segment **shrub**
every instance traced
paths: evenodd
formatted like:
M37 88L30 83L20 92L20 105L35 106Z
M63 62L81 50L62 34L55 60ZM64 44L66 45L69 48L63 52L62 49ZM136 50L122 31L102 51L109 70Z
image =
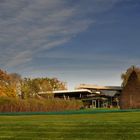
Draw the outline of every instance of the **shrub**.
M74 110L80 109L81 105L82 107L82 102L80 101L74 100L70 100L54 99L38 99L32 98L34 99L27 99L25 100L16 98L4 97L0 97L0 112L46 112L57 111Z

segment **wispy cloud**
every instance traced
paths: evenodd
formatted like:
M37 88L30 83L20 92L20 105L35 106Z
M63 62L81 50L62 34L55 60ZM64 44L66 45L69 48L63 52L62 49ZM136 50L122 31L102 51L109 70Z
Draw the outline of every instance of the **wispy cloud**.
M38 52L60 45L69 41L72 37L85 30L93 23L93 20L85 18L77 19L80 15L79 10L82 10L76 6L69 6L69 4L63 0L29 0L31 1L25 0L14 0L9 1L5 0L6 1L0 1L0 47L2 51L0 53L0 57L1 61L0 64L9 67L21 64L31 60Z
M0 50L1 48L0 55L0 65L6 67L13 67L22 64L27 63L33 59L35 55L45 50L58 46L67 42L79 33L84 31L88 29L88 27L94 23L94 19L86 15L91 11L94 13L104 11L109 9L113 7L119 0L89 0L89 2L85 2L85 0L81 0L78 2L73 1L73 5L70 1L60 0L2 0L0 3Z

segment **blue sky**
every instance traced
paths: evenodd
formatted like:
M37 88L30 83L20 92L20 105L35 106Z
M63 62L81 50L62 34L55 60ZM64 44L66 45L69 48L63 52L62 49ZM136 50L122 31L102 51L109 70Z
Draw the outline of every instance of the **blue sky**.
M140 0L63 0L1 0L0 5L0 68L8 71L9 72L15 72L19 73L25 77L40 77L45 76L52 77L56 77L68 84L68 88L73 88L77 85L84 83L86 84L107 85L120 85L121 83L120 74L132 65L139 66L140 58Z

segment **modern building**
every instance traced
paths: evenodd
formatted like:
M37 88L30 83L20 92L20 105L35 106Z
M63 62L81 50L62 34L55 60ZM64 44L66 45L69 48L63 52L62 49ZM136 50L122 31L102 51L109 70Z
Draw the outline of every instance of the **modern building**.
M39 92L38 94L44 97L48 98L52 98L52 94L53 96L53 98L60 98L65 100L69 100L73 99L78 100L82 100L83 102L83 106L86 108L104 108L119 107L119 99L120 93L122 89L121 87L105 86L101 86L89 85L83 84L79 86L74 90L67 90L53 91L49 93L45 92Z

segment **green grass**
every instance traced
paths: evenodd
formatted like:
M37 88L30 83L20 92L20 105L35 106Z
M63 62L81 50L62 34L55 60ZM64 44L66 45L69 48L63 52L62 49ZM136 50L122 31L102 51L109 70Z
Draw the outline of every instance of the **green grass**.
M0 116L0 140L3 139L17 140L15 139L24 140L39 140L44 139L49 140L140 140L140 113L139 111L137 112L122 112L102 113L88 114L88 113L68 115L60 115L62 114L56 115L21 115L16 116L16 115L12 116L8 115Z

